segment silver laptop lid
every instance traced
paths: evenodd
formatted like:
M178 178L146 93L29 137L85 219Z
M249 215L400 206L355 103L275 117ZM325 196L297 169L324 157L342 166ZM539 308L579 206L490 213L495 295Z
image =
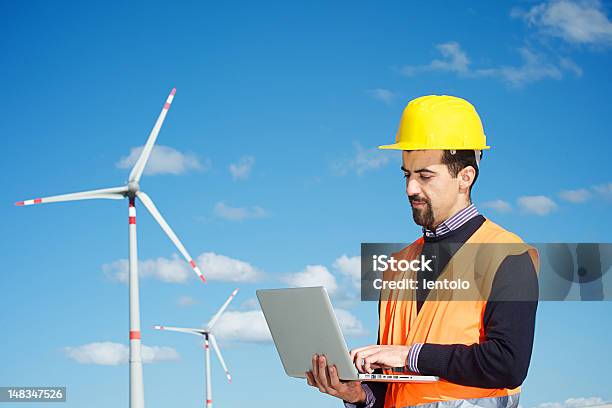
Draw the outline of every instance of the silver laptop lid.
M335 315L328 295L324 287L300 288L258 290L256 293L286 373L291 377L305 378L305 372L312 368L311 362L313 354L325 354L329 365L337 365L339 377L344 380L358 380L358 373L350 357L349 352Z

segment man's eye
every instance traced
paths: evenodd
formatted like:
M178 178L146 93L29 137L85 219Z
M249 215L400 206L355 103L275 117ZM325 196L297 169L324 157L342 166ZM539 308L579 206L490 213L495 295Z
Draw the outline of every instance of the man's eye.
M409 176L407 175L409 174L404 173L403 176L406 180Z
M421 175L421 179L424 180L428 180L432 178L432 176L426 175Z

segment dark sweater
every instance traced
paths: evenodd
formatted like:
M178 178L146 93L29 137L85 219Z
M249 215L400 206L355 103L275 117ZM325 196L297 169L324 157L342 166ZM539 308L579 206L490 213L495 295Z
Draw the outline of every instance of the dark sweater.
M456 384L486 388L514 388L520 385L526 377L532 351L537 304L538 288L537 275L529 256L526 252L520 255L509 256L502 262L497 271L493 282L491 294L484 313L485 340L481 343L468 346L461 344L444 345L438 344L424 344L419 353L417 365L421 374L438 376ZM454 254L462 246L453 244L463 244L484 223L485 218L479 214L457 229L439 237L425 237L423 253L436 252L436 261L433 273L429 272L428 277L436 279ZM386 383L367 383L377 400L373 407L383 407L386 390ZM426 289L418 289L417 294L417 310L420 310L427 293ZM490 299L512 299L512 301L494 301ZM419 276L419 281L426 276ZM441 246L436 244L452 244Z

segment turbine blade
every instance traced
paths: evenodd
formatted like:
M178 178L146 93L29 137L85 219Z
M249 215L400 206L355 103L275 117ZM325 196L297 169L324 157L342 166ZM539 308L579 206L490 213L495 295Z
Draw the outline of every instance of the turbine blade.
M215 351L224 370L227 378L230 383L232 382L231 376L224 360L221 353L216 341L215 337L212 333L208 335L211 342L212 346Z
M206 332L203 329L185 328L166 326L157 325L153 327L158 330L165 330L169 331L182 332L192 334L202 335Z
M72 193L25 200L16 202L15 205L22 206L45 203L60 202L91 199L120 199L124 198L124 194L127 190L127 186L118 187L94 190Z
M131 171L129 177L130 182L134 181L138 182L141 177L148 160L160 130L174 97L177 88L173 88L171 92L167 98L166 102L159 115L156 122L138 159Z
M206 328L210 331L221 315L225 310L228 306L230 302L231 302L238 291L238 288L236 288L214 316L212 318L209 322Z
M158 223L167 235L190 265L195 272L204 283L206 281L199 268L189 254L168 224L159 212L150 198L147 194L141 191L137 191L137 196L141 201L153 217Z

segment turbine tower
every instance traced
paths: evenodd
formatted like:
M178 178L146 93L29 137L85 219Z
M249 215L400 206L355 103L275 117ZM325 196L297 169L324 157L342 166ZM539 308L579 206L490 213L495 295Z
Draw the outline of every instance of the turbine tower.
M130 326L129 337L130 396L130 408L144 408L144 393L142 369L139 294L138 266L135 199L138 198L168 236L202 281L206 281L200 270L181 242L157 209L153 202L146 193L140 190L139 182L151 153L161 127L173 100L176 91L175 87L169 95L140 155L130 173L127 186L100 189L20 201L15 204L21 206L46 203L94 199L113 199L117 200L128 198L129 202L128 214L129 228L129 322Z
M208 323L205 329L186 328L155 325L155 329L181 332L198 335L204 337L205 360L206 392L205 399L207 408L212 408L212 392L211 377L210 354L209 343L211 344L219 360L229 382L231 383L231 376L224 360L222 356L214 335L212 332L213 327L234 297L237 293L239 289L235 289L226 301Z

